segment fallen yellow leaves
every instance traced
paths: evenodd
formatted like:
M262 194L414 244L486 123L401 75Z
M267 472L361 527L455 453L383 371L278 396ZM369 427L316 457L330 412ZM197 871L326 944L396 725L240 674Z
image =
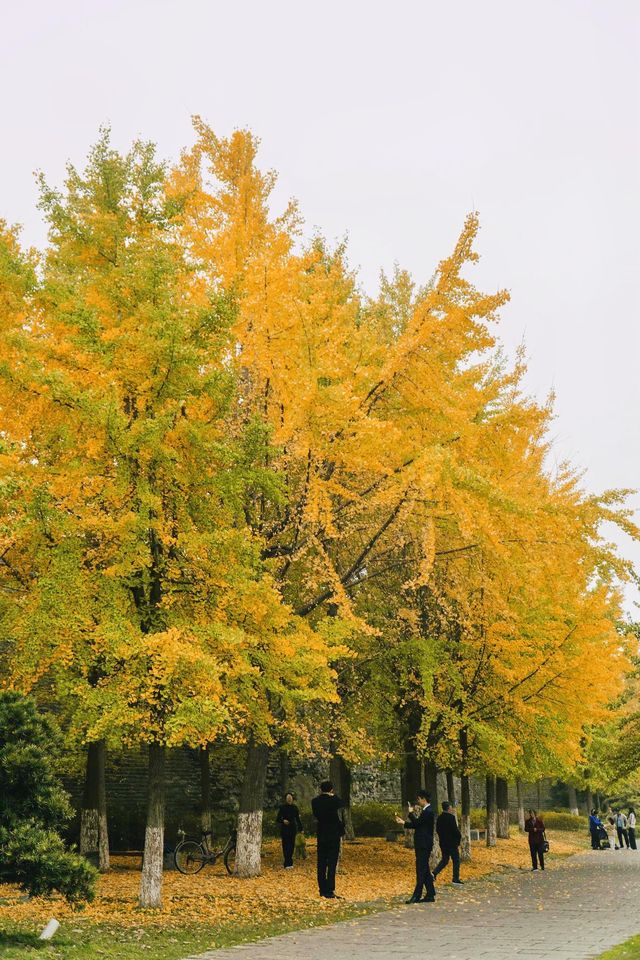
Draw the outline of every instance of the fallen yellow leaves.
M8 909L12 921L44 924L53 913L59 920L63 919L131 928L156 925L171 929L200 923L220 927L247 921L269 924L287 914L308 922L314 914L324 915L341 902L318 898L315 871L315 843L308 841L309 856L306 861L297 861L293 871L282 870L280 846L276 841L265 842L263 854L263 874L258 878L243 880L226 875L223 867L206 868L197 876L184 876L171 870L165 874L164 905L160 911L145 911L137 908L140 862L124 858L115 858L112 872L100 878L97 899L79 914L60 898L20 901L19 891L14 887L0 884L0 897L9 903L0 910L0 921L4 909ZM414 859L412 850L399 843L391 844L379 839L364 839L352 844L345 844L337 884L337 891L349 903L384 902L408 894L413 886ZM483 843L473 843L473 861L462 865L463 879L478 878L504 868L529 869L530 863L527 840L515 831L510 841L498 841L496 848L488 849ZM561 858L586 848L581 835L549 832L553 853L547 862L551 870ZM450 867L438 881L439 886L450 882Z

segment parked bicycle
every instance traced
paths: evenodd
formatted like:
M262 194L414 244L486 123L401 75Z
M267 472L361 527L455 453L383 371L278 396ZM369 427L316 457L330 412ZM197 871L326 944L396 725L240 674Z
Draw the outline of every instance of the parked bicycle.
M213 849L210 841L213 837L212 831L203 831L201 841L186 839L184 831L178 831L183 838L176 846L174 852L174 860L177 870L184 874L196 874L207 864L214 865L221 857L229 874L233 874L235 866L237 831L232 830L224 846L218 849Z

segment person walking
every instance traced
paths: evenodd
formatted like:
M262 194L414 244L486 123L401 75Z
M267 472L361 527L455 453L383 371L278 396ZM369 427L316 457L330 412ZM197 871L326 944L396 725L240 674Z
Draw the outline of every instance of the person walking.
M634 808L629 808L628 817L627 816L629 847L633 850L637 850L636 839L636 817Z
M532 862L532 870L538 870L538 864L543 872L545 868L544 861L544 842L545 826L542 818L538 816L536 810L530 809L528 818L525 821L525 830L528 834L529 845Z
M595 809L592 809L589 818L589 828L591 840L591 848L595 850L600 850L600 836L603 825Z
M317 826L317 874L319 893L321 897L332 899L340 899L335 892L335 880L337 864L339 857L341 840L344 834L344 825L339 812L344 805L342 800L334 794L333 784L328 779L320 783L320 794L312 799L312 810Z
M618 842L620 849L626 848L629 849L629 838L627 830L627 818L621 810L617 810L616 815L616 825L618 838Z
M435 819L434 813L430 803L430 795L425 791L418 791L416 806L420 808L420 813L416 814L409 802L407 821L396 816L396 822L403 825L406 829L414 830L414 846L416 866L416 884L412 895L406 902L410 904L421 902L435 902L436 895L433 877L430 870L429 861L433 847ZM423 888L426 892L426 897L422 897Z
M287 792L283 802L280 806L276 817L276 821L280 827L283 856L285 869L293 869L293 857L297 832L303 831L299 810L295 803L295 797L291 792Z
M451 805L448 800L441 803L442 811L439 815L436 822L436 832L441 846L441 858L433 873L434 880L445 868L451 859L452 863L453 877L453 885L463 885L460 876L460 862L459 847L461 840L461 835L455 815L451 811Z

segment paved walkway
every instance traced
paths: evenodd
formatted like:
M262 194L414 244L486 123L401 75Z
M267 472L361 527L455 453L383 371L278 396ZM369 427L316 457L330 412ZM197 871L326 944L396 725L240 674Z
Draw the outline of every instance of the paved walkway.
M592 958L640 931L640 851L603 851L580 854L543 873L509 872L494 878L471 882L462 887L442 886L436 904L404 906L363 918L281 936L269 940L205 953L198 960L342 960L423 960L426 956L447 960L570 960Z

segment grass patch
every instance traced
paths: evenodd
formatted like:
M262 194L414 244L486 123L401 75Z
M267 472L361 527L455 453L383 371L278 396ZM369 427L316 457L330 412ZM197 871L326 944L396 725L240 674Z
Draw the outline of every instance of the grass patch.
M599 960L640 960L640 936L636 936L600 955Z
M183 960L186 956L215 948L229 947L278 935L305 927L314 927L367 915L390 906L389 902L381 901L375 904L337 905L332 911L313 916L299 917L285 916L267 923L241 923L235 927L203 924L190 925L187 921L184 926L167 930L157 926L124 927L80 922L75 926L64 925L50 942L39 941L37 932L26 932L23 926L11 921L0 921L0 955L3 960L26 960L37 957L43 960L99 960L131 960L143 957L147 960Z

